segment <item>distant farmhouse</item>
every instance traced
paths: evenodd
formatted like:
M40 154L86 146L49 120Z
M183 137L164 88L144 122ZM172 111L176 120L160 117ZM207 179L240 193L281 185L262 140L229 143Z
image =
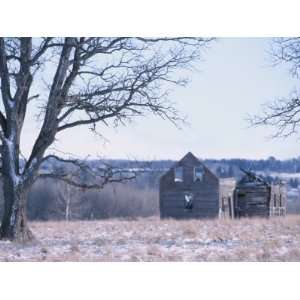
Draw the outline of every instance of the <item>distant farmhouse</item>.
M230 207L232 207L233 193L235 183L234 179L222 181L212 172L197 158L193 154L189 152L166 173L160 178L160 213L162 218L213 218L218 217L221 212L231 215Z
M160 180L159 202L160 206L160 214L161 218L174 218L181 219L206 218L227 217L231 218L247 216L259 216L284 215L286 202L285 189L283 185L269 185L253 174L249 172L236 184L235 178L219 178L210 170L197 158L190 151L178 162L163 175Z

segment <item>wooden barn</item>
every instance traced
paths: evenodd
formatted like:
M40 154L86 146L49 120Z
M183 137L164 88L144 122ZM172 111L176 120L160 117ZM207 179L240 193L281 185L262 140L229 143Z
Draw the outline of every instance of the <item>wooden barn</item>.
M245 174L242 178L237 184L234 193L234 216L238 218L241 217L257 217L255 216L267 217L276 215L280 216L286 214L286 190L285 186L281 183L277 184L269 184L262 179L258 176L256 176L253 172L243 171Z
M233 203L233 194L234 186L233 181L222 181L212 172L197 158L193 154L189 152L167 172L160 178L160 193L159 197L160 203L160 212L161 218L214 218L219 216L223 212L231 216L232 212L228 207L228 203Z

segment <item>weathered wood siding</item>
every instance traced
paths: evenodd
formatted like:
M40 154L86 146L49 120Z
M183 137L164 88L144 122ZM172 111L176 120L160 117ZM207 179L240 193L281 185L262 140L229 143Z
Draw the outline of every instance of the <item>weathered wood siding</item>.
M262 184L261 185L253 184L238 185L235 191L234 201L235 203L235 217L252 217L256 216L267 217L269 216L270 198L270 187Z
M275 185L271 185L271 189L270 206L270 215L273 216L281 216L286 215L287 195L286 186L283 184L277 184Z
M280 216L286 214L286 187L282 184L271 185L263 181L263 180L257 176L255 180L255 175L250 173L242 179L237 185L234 194L234 213L236 217L253 217L257 216L266 217L277 215Z
M160 214L162 218L213 218L218 216L219 210L219 182L217 177L208 169L192 154L189 153L164 175L162 177L160 181ZM194 181L194 168L202 166L204 171L203 177L201 181ZM174 171L176 167L183 167L183 182L175 182ZM185 209L185 194L193 194L193 209Z

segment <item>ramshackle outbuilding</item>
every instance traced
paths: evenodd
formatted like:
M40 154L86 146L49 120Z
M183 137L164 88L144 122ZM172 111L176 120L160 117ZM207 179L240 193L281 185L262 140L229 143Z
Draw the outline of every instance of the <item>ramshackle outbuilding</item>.
M189 152L160 178L159 196L160 214L161 218L176 218L180 219L225 217L229 218L252 217L260 216L267 217L277 215L281 216L286 214L286 189L284 183L274 184L269 184L261 178L252 172L243 171L245 175L238 182L233 178L220 178L205 166L199 159Z
M242 170L245 174L237 184L234 193L234 214L236 218L243 217L257 217L255 216L267 217L276 215L280 216L286 214L286 190L285 185L281 182L277 184L270 184L252 172Z
M235 183L234 179L225 181L221 180L196 157L190 151L178 162L163 175L160 180L160 193L159 197L160 203L160 216L163 218L213 218L218 217L224 210L224 214L232 215L232 209L228 208L228 203L233 207L233 192Z

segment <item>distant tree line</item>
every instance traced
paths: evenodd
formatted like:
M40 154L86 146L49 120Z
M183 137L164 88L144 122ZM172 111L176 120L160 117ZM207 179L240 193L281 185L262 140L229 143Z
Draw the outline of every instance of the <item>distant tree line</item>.
M241 168L254 171L275 172L284 173L300 173L300 157L286 160L279 160L274 157L270 157L267 159L256 160L246 159L232 159L210 160L203 160L209 164L224 165L227 167L227 171L231 172L234 175L236 175L236 168Z
M158 189L153 187L158 185L157 181L159 177L153 178L153 174L142 174L135 179L126 183L114 183L106 185L102 190L86 190L73 187L63 182L53 179L38 180L31 189L28 196L27 211L28 220L37 220L41 221L54 220L87 220L113 218L127 218L132 219L140 217L148 217L158 215L159 211L158 196ZM3 194L1 188L0 199L0 217L2 216L4 203Z
M227 159L203 159L203 161L207 166L211 167L218 172L228 175L228 173L234 176L238 175L241 168L248 170L257 171L271 172L288 173L300 173L300 157L296 158L289 159L283 160L279 160L272 156L268 157L270 158L257 160L251 159L241 159L237 158ZM142 161L118 160L108 160L112 165L126 168L135 167L140 167L147 166L154 170L160 169L162 170L170 168L177 161L171 160Z
M107 163L116 168L118 168L137 171L137 177L130 181L121 183L109 184L101 190L88 190L80 189L70 186L63 182L53 179L40 179L33 186L28 196L28 205L27 203L28 217L31 220L75 220L80 219L84 220L114 218L131 218L146 217L158 215L159 211L158 192L159 180L162 174L177 162L170 160L151 161L111 160L103 161L93 160L88 162L92 168L103 163ZM259 173L267 182L271 183L279 180L278 176L271 173L294 173L300 171L300 158L281 161L271 157L269 159L263 160L231 159L226 159L216 160L210 159L204 160L204 163L220 177L234 177L238 180L242 175L241 168ZM43 166L45 169L57 171L68 167L57 161L53 160ZM299 184L299 178L291 176L287 181L288 188L298 188ZM83 172L79 174L82 182L90 182L89 174ZM3 212L3 196L1 190L0 197L0 217Z

